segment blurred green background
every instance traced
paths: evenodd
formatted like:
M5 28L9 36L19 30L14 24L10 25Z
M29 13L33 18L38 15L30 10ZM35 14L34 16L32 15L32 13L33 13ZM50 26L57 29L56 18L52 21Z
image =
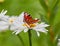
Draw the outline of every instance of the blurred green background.
M47 35L43 33L40 33L40 37L39 38L34 30L31 31L32 37L32 46L57 46L57 44L58 40L56 39L60 38L59 34L60 36L60 0L0 0L0 13L3 9L8 11L7 14L11 16L13 15L17 16L22 12L24 11L29 13L29 15L30 13L33 18L38 18L45 22L49 24L51 26L47 29L49 30L47 34ZM12 32L8 30L9 31L4 32L0 32L0 46L22 46L22 44L18 37L14 34L12 34ZM21 32L20 35L22 37L24 44L24 46L29 46L29 42L28 33L25 33Z

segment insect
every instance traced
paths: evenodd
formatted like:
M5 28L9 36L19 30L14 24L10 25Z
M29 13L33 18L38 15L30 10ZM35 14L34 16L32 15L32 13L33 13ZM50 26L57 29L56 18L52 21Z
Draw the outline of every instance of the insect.
M25 21L28 25L39 22L39 19L33 19L29 14L25 12L24 15L24 23Z

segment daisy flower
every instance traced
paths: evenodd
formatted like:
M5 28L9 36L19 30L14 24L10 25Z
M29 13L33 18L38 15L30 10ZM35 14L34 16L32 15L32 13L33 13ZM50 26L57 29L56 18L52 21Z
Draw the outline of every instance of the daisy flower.
M16 33L17 34L24 30L25 32L29 30L28 29L25 25L24 27L25 22L24 24L23 20L24 16L24 12L21 12L23 13L19 15L21 16L17 17L17 18L13 23L11 27L10 26L10 30L15 31L12 33Z
M6 15L6 13L7 11L2 10L2 12L0 14L0 31L4 30L2 31L4 31L9 28L17 17L16 16L12 16L10 17Z
M7 10L4 11L3 9L0 14L0 21L4 21L10 17L6 15L7 11Z
M38 36L40 36L39 32L44 32L45 34L48 30L44 28L50 26L44 23L45 22L37 23L41 21L40 20L36 18L34 19L27 13L26 12L22 12L19 16L13 23L10 29L10 30L15 31L13 33L17 34L24 30L24 32L26 32L30 29L32 29L36 31Z

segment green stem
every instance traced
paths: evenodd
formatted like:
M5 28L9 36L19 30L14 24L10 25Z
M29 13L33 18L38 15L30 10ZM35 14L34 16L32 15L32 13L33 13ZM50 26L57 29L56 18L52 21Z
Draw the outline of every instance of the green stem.
M30 46L32 46L31 37L31 29L28 30L29 42Z
M20 35L18 33L17 36L21 42L23 46L24 46L24 43Z

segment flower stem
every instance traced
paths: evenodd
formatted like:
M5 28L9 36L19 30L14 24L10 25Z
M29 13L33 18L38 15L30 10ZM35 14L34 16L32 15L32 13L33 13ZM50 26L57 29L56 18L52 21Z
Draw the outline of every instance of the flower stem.
M23 46L24 46L24 43L21 36L18 34L17 35L17 36L21 42Z
M30 46L32 46L31 37L31 29L28 30L29 42Z

